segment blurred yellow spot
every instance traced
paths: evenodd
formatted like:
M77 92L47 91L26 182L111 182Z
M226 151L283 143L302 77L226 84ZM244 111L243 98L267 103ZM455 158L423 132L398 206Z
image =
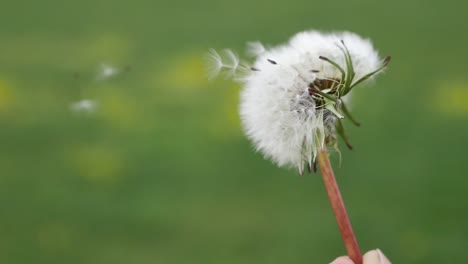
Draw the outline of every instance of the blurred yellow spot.
M120 129L129 130L141 130L146 128L152 124L145 122L145 117L140 104L136 101L135 97L129 95L120 88L118 87L106 87L109 89L100 89L103 90L112 90L112 92L102 92L99 96L100 104L98 114L105 120L109 121L110 124Z
M237 85L233 85L233 87L229 88L228 91L227 96L225 99L224 107L224 111L226 114L226 119L227 123L231 129L235 129L239 127L239 110L238 112L239 104L239 97L240 91L238 86Z
M441 85L437 90L436 95L434 99L436 102L437 110L442 113L450 115L460 115L468 117L468 83L462 82L446 82Z
M0 112L6 112L12 105L14 101L13 89L11 89L11 86L5 81L0 79Z
M203 59L203 53L189 54L183 56L179 56L175 58L165 66L163 70L159 79L165 85L179 89L186 90L190 90L197 87L206 86L208 82Z
M218 110L214 111L212 119L210 119L208 124L210 132L214 138L225 139L232 137L241 133L240 128L240 121L238 112L239 104L239 95L240 91L238 85L234 84L230 84L232 85L222 90L224 91L222 95L217 101L218 103L212 107L218 108Z
M81 146L72 150L71 161L80 175L93 182L102 183L110 183L115 182L119 177L124 163L122 156L114 149L110 149L103 146L91 146L85 147Z
M72 233L70 229L66 226L62 224L50 224L40 227L37 231L37 238L40 249L44 252L49 253L55 253L60 250L63 250L71 246L72 240Z

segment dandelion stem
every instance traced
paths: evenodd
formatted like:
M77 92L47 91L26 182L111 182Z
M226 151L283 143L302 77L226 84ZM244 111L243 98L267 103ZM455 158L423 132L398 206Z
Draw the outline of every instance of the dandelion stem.
M347 212L332 168L330 162L326 147L324 147L319 151L318 156L318 161L328 195L330 201L334 212L335 217L337 221L345 247L347 251L348 256L352 259L355 264L362 264L362 256L350 221Z

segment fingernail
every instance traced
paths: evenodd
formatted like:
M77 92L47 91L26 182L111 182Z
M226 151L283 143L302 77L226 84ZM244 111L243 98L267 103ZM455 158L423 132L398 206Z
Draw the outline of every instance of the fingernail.
M368 251L363 257L363 263L368 264L391 264L391 262L386 257L379 249L375 249L375 250Z
M391 262L389 260L383 253L380 249L376 249L376 250L378 254L380 263L383 264L391 264Z

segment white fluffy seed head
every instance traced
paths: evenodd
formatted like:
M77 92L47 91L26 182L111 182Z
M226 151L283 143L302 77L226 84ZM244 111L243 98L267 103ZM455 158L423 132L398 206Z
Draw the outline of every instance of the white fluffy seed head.
M267 49L259 42L249 43L249 52L255 59L248 73L237 78L243 85L240 104L240 114L245 133L259 151L280 166L297 167L302 174L305 163L311 165L315 160L318 150L324 147L326 139L330 137L335 138L335 130L338 111L331 111L335 109L340 110L334 103L325 99L318 101L311 91L311 85L317 80L329 80L333 82L339 82L342 78L341 72L334 66L318 57L326 57L346 70L346 62L344 52L345 46L349 51L355 75L354 81L381 67L381 61L376 51L369 40L364 39L353 33L346 32L330 33L325 34L317 31L305 31L297 34L290 39L288 43ZM229 69L230 74L236 77L236 69L233 63L227 65L223 63L217 53L213 53L216 63L217 74L223 67Z

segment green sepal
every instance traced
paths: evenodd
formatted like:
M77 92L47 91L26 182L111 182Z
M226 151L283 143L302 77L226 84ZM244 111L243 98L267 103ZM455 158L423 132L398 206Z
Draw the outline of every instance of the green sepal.
M351 144L347 135L345 132L344 127L341 121L342 120L338 120L336 124L336 130L338 134L342 138L349 149L352 150L353 148L352 144Z

